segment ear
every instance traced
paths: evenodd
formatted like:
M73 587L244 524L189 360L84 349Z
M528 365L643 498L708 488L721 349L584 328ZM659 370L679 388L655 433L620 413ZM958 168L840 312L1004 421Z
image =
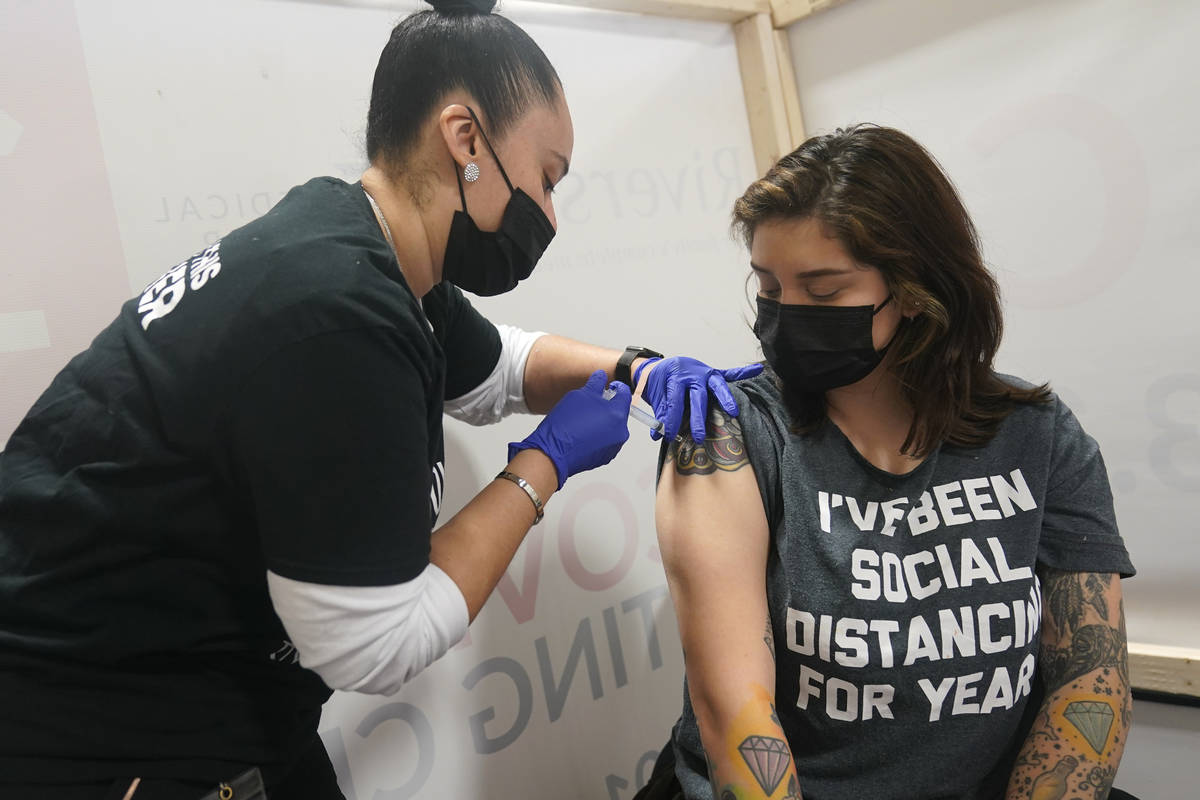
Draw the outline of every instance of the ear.
M908 299L902 302L900 307L902 316L910 320L921 314L923 310L923 303L919 300Z
M481 143L478 127L474 122L466 106L461 104L451 104L442 109L438 118L439 132L450 154L460 168L476 159Z

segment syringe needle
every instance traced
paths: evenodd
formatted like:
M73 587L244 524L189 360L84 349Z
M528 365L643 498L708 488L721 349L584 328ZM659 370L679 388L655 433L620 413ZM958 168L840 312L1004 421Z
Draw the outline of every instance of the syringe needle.
M629 415L648 427L655 433L662 436L665 429L665 423L655 417L650 413L636 405L631 404ZM616 392L610 388L606 388L602 394L603 399L608 400L615 396ZM677 436L676 439L682 441L681 437Z

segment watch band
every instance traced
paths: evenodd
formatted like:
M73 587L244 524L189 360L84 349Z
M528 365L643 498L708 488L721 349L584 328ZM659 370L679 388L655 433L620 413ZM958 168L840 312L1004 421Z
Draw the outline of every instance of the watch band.
M638 358L664 358L663 354L645 347L634 345L626 348L618 360L613 379L624 383L632 389L636 389L631 372L632 363Z
M535 507L536 517L533 524L535 525L542 521L544 514L544 506L534 487L527 481L523 478L513 473L503 469L496 477L496 479L504 479L512 482L524 490Z

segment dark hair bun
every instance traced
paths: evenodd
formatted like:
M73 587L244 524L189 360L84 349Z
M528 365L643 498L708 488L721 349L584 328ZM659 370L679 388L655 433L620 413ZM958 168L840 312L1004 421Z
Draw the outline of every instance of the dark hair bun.
M449 15L461 15L490 14L496 4L496 0L427 0L438 13Z

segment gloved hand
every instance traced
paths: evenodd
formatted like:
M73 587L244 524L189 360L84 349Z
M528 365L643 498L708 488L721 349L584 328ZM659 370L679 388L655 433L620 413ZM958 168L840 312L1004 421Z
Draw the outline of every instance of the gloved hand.
M695 359L687 357L671 357L664 359L655 359L644 363L638 367L635 383L643 370L651 368L642 396L653 407L656 417L664 423L663 435L669 440L674 439L682 426L685 406L690 406L690 424L692 439L697 442L705 441L708 393L712 393L726 413L737 417L739 409L727 386L727 382L756 376L762 372L764 366L757 364L723 370L714 369ZM657 433L651 432L652 439L661 438Z
M509 444L508 455L510 460L521 450L535 448L547 455L555 465L560 490L571 475L607 464L615 457L629 436L627 422L631 401L631 391L623 382L615 381L609 386L616 393L609 399L603 398L607 376L603 369L593 373L582 388L570 391L557 403L533 433L522 441Z

